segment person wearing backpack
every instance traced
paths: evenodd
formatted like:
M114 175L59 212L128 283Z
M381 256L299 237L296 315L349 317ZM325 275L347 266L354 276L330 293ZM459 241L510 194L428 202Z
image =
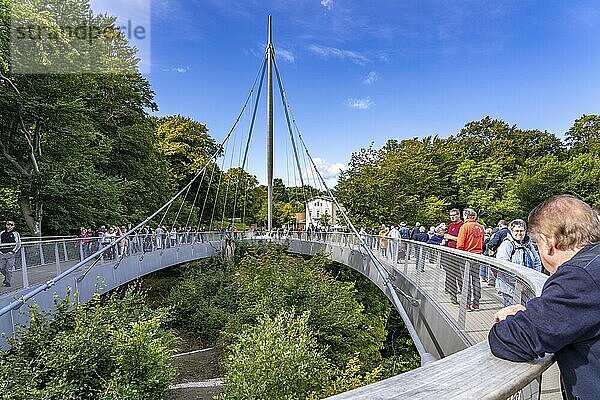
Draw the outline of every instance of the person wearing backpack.
M538 272L542 272L542 267L540 257L527 234L527 227L525 221L521 219L514 219L508 226L509 232L497 249L496 258L507 261L537 270ZM513 304L514 291L516 281L515 277L506 272L498 271L495 286L498 291L502 294L503 298L504 308Z
M399 258L404 258L406 254L407 246L406 240L410 239L410 235L411 233L405 222L401 222L400 224L399 231L400 237L402 240L400 241L399 252Z
M492 235L487 245L488 255L493 257L498 248L507 236L509 232L509 228L506 221L502 219L498 223L498 230L494 233Z

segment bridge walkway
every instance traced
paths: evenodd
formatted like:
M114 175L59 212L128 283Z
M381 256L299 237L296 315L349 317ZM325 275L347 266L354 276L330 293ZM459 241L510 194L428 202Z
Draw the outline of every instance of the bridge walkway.
M474 345L486 340L489 329L493 322L493 315L501 307L502 299L495 288L482 283L481 291L480 310L476 312L468 312L458 305L452 304L449 295L444 291L445 271L441 266L440 258L432 252L431 256L424 257L423 272L418 269L415 257L404 257L395 262L380 254L375 247L375 254L391 277L396 277L393 281L399 284L403 280L411 281L413 285L430 298L431 302L447 320L454 322L454 329L461 332L469 345ZM55 259L45 264L26 267L26 274L23 274L22 267L14 273L12 288L0 287L0 297L4 297L17 295L26 290L22 285L23 277L27 278L30 287L46 282L57 276L57 272L63 272L78 263L80 258L75 251L64 251L64 257L58 257L59 263ZM556 364L543 374L541 395L540 400L557 400L561 398L558 382L558 374ZM94 269L107 264L116 264L115 260L101 259ZM132 255L140 258L153 252L140 252ZM359 249L356 244L346 243L345 246L355 250ZM85 271L93 262L89 262L78 270ZM71 260L68 254L73 254ZM452 354L444 354L445 357Z

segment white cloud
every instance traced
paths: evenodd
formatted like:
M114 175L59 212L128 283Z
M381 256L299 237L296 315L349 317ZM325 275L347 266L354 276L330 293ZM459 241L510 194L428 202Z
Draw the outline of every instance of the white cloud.
M348 59L353 62L359 65L363 66L371 61L368 58L357 52L349 50L340 49L332 47L321 46L315 45L309 45L308 50L316 54L327 58L331 57L343 59Z
M330 10L333 8L333 0L321 0L320 4L324 7Z
M283 60L290 63L294 63L295 61L295 56L291 51L285 50L279 49L281 50L277 50L276 55L280 56Z
M363 81L364 84L370 85L379 80L379 77L377 73L373 71L371 71L365 78Z
M329 188L334 188L337 184L340 173L348 168L346 164L340 163L332 163L317 157L313 159L313 160L318 170L322 176L326 183ZM305 177L306 176L312 176L311 173L306 173ZM317 184L317 187L320 187L320 184ZM310 183L314 185L311 181Z
M177 67L169 68L161 70L164 72L171 72L180 73L182 73L180 74L189 72L190 68L191 67L185 66L179 66Z
M313 159L316 166L319 171L324 179L336 177L340 174L341 171L348 169L346 165L342 163L334 163L332 164L318 157Z
M369 97L368 97L360 99L352 98L348 99L345 104L350 107L355 109L364 110L368 109L374 106L376 104L372 101L371 101Z

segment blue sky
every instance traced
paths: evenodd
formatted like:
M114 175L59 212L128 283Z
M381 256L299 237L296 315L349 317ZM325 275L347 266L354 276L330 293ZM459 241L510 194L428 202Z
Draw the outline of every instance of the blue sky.
M234 122L259 68L266 43L268 14L273 15L274 45L289 101L305 140L327 176L332 179L353 153L373 142L378 149L390 138L399 139L437 134L443 137L457 133L466 123L489 115L525 129L537 128L562 135L581 114L598 113L600 104L600 9L598 1L446 1L334 0L240 1L218 0L187 1L181 0L152 0L151 72L147 75L155 92L161 115L181 114L205 123L215 139L221 140ZM265 104L259 110L250 166L251 172L264 179ZM284 176L286 130L284 116L276 99L276 176ZM244 116L241 127L248 129L250 116Z

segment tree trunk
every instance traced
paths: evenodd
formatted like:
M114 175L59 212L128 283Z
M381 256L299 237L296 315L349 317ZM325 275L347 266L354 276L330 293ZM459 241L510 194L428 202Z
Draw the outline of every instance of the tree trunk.
M36 202L35 207L35 213L32 209L32 200L27 192L21 191L19 195L18 202L24 218L32 235L40 238L42 234L41 229L41 225L43 213L43 203L40 201Z

